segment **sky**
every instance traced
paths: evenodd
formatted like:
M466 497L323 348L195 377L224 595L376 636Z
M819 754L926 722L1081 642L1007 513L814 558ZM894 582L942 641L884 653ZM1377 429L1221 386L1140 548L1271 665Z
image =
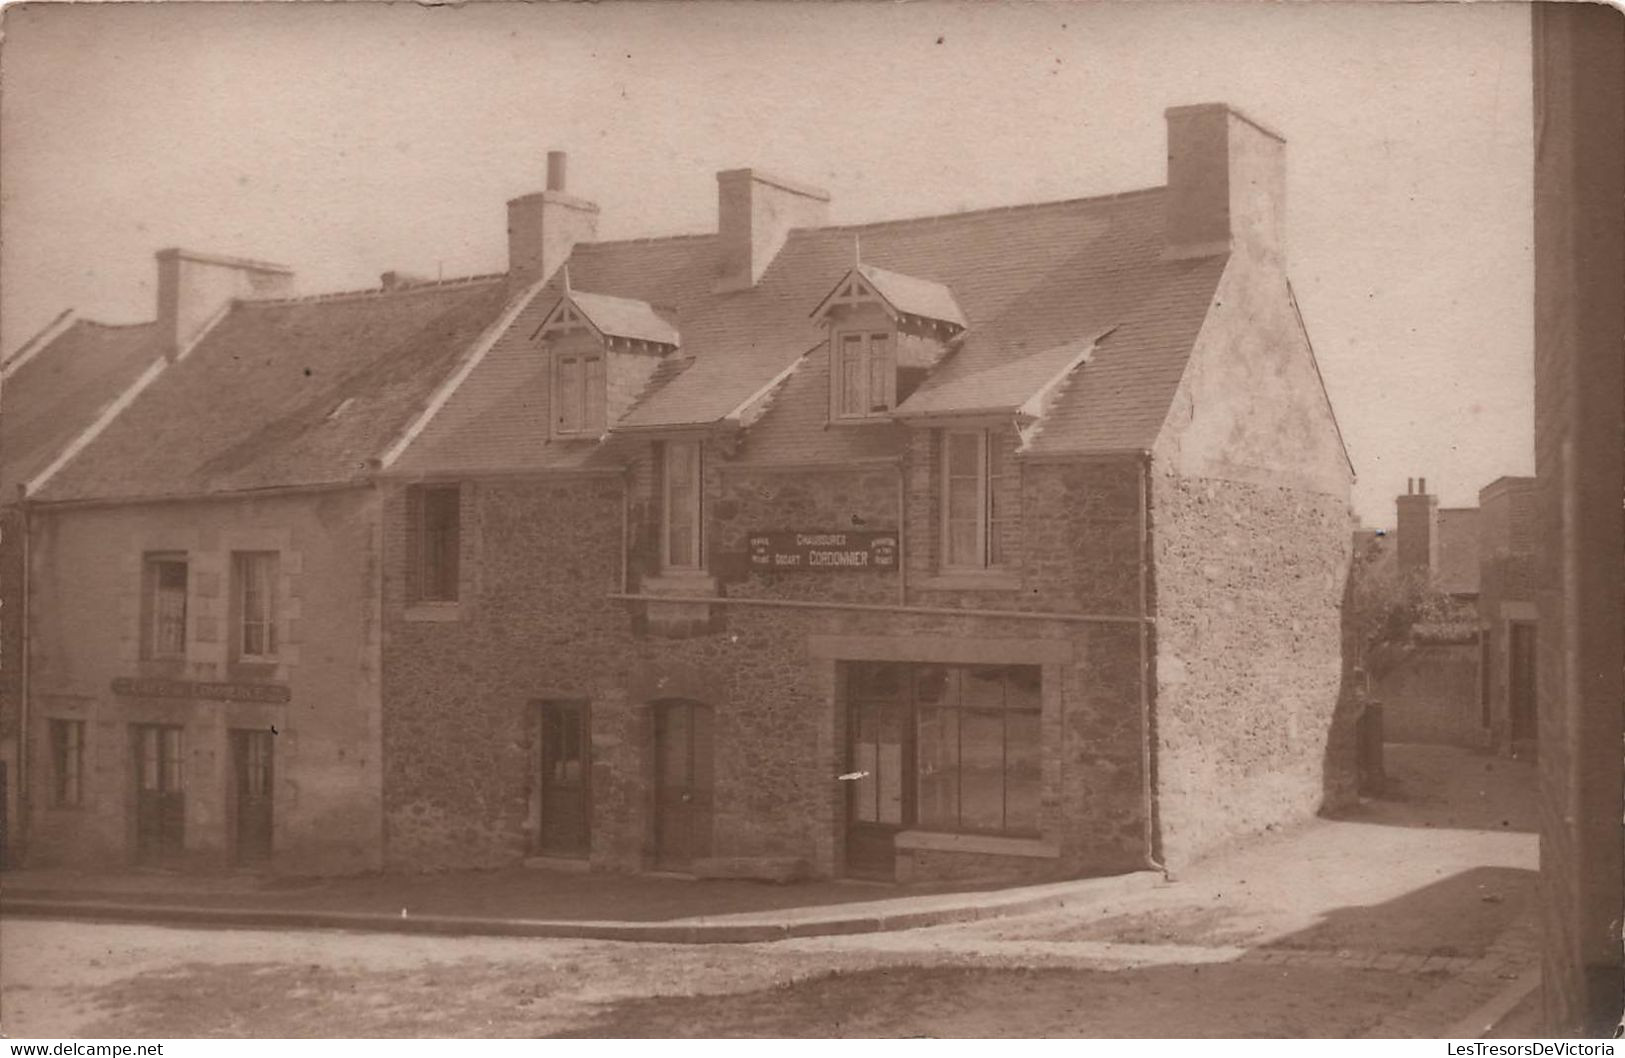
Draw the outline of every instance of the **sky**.
M1532 474L1532 181L1529 16L1527 4L803 3L686 2L662 4L61 4L6 7L0 66L0 349L8 354L64 308L112 323L153 318L155 250L170 246L277 261L294 267L300 294L370 287L386 269L449 277L505 270L505 200L542 188L548 149L569 151L569 191L599 203L601 239L715 230L716 171L752 165L829 190L836 224L1119 192L1164 183L1166 106L1227 101L1284 135L1288 144L1288 269L1357 473L1354 507L1368 525L1393 525L1393 497L1424 475L1445 506L1473 506L1479 488L1502 474Z

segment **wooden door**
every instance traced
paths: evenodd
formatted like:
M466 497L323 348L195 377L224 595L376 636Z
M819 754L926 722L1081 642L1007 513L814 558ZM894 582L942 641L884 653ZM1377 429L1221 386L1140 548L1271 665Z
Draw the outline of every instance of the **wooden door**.
M1526 622L1512 622L1509 627L1509 666L1508 677L1511 736L1514 741L1534 741L1538 738L1536 704L1536 626Z
M184 849L185 811L183 761L183 730L180 726L157 725L136 725L132 727L133 767L135 782L135 860L139 863L155 863L179 855Z
M270 858L272 850L274 775L273 759L274 737L269 730L244 729L231 731L234 764L235 822L235 857L238 863L260 862Z
M712 795L713 775L712 718L710 708L694 702L674 701L655 705L655 742L656 794L655 817L656 858L658 866L679 870L711 854L713 815Z
M895 836L911 819L909 781L915 749L914 726L906 684L907 667L890 663L854 663L847 672L847 785L846 874L856 877L892 880L895 876Z
M586 856L590 849L590 744L587 705L575 702L546 702L539 706L540 825L538 833L538 852L549 855Z

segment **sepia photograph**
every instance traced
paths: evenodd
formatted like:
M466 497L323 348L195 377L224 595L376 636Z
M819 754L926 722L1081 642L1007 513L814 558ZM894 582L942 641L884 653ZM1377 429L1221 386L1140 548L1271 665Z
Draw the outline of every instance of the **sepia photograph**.
M1625 994L1625 12L1604 2L949 2L38 2L0 7L0 1031L12 1055L198 1056L291 1039L374 1041L369 1053L447 1040L792 1039L1392 1040L1409 1054L1496 1054L1475 1040L1548 1041L1518 1054L1613 1055Z

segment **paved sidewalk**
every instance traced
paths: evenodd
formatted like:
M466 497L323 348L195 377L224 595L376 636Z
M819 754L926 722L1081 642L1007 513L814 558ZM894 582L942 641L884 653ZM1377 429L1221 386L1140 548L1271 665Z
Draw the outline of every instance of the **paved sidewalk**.
M7 879L0 891L0 916L159 923L211 927L354 930L393 933L567 938L688 944L764 942L796 937L883 932L1057 910L1119 897L1155 885L1162 877L1152 871L1023 887L946 892L829 882L782 886L528 871L522 872L467 872L427 877L341 879L299 887L255 886L244 877L171 878L163 889L148 875L93 876L59 877L51 888L40 874ZM442 907L484 910L486 914L444 913Z

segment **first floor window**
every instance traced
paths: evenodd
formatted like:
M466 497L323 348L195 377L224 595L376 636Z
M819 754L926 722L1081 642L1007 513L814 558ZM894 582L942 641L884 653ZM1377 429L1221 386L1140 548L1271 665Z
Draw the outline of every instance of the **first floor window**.
M49 728L50 734L52 769L51 804L61 807L77 806L83 804L83 775L85 722L81 720L51 719Z
M278 557L276 552L238 552L233 554L233 581L236 594L235 601L237 629L235 643L237 657L242 660L274 660L278 649L276 629Z
M949 430L943 436L942 538L943 566L958 569L994 568L1007 564L1005 535L1013 511L1008 462L1000 434L989 430Z
M955 832L1030 835L1039 831L1041 686L1040 669L1035 666L966 666L869 662L848 665L850 768L853 775L852 816L854 822Z
M144 653L147 658L166 658L183 657L185 653L188 585L188 564L185 554L156 553L146 555L144 562L143 637Z
M555 432L562 434L580 433L595 436L603 433L606 419L605 363L602 352L557 354L554 393L554 410Z
M407 494L411 532L412 599L418 602L456 602L459 596L461 490L457 485L440 486L414 486Z
M663 564L668 568L698 569L701 565L701 506L702 484L700 443L696 441L672 441L664 445L663 484Z

